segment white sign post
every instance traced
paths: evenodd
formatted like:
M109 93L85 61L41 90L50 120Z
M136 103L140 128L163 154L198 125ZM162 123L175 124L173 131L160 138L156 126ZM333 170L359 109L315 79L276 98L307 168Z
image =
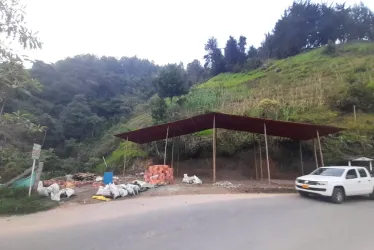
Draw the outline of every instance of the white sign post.
M33 145L32 156L33 162L31 175L30 178L29 192L29 196L31 196L32 182L32 180L34 172L36 161L38 158L39 160L41 149L41 145L37 144L35 144Z

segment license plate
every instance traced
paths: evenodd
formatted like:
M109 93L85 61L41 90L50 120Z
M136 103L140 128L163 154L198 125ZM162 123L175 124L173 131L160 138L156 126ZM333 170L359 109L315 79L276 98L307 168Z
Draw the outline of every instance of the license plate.
M307 189L309 188L309 185L308 184L304 184L303 183L302 188Z

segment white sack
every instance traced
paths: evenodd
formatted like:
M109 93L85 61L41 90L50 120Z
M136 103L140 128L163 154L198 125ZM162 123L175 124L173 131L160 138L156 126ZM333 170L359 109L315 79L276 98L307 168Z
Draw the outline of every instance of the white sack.
M37 189L38 195L43 196L49 197L49 195L48 191L46 187L43 187L43 182L41 181L39 181Z
M119 195L120 197L120 193L118 187L114 184L109 184L109 188L111 193L113 197L113 199L116 199Z
M100 186L96 194L98 196L111 197L111 192L108 185L104 187Z
M64 190L66 194L67 198L69 198L73 195L75 194L75 190L70 188L68 188L64 189Z

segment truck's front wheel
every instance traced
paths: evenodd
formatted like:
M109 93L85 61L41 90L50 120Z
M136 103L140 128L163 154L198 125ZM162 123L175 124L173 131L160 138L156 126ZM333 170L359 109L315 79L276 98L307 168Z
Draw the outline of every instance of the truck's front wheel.
M342 188L336 187L338 188L334 188L331 199L332 202L336 204L340 204L344 202L345 195L344 194L344 190Z
M370 199L373 200L374 200L374 189L371 194L369 196Z

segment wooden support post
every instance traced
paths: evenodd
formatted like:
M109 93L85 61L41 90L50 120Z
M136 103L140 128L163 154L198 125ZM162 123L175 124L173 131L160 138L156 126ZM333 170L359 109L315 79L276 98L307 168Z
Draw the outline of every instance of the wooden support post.
M213 124L213 183L217 182L216 181L216 138L217 134L215 121L215 117L214 115Z
M174 164L173 166L174 162L174 137L172 140L172 153L171 164L171 168L174 168Z
M167 129L165 143L164 159L164 165L166 165L167 150L168 137L169 133L169 126Z
M303 161L302 146L301 141L299 141L299 147L300 153L301 167L301 174L304 175L304 170Z
M257 158L256 153L257 155L256 149L256 145L254 145L254 152L255 166L256 180L258 180L258 171L257 162Z
M318 162L317 152L316 147L316 143L314 138L313 140L314 154L315 159L316 169L320 168L319 167Z
M322 150L320 136L319 137L319 132L317 129L317 133L316 131L318 140L320 154L321 162L321 166L324 167L324 163L323 154Z
M263 181L263 172L262 157L262 151L261 142L261 138L259 141L259 148L260 164L260 173L261 181Z
M356 122L357 117L356 114L356 107L354 104L353 108L354 116L354 121Z
M125 143L124 150L125 151L124 154L124 163L123 172L123 176L125 176L126 167L127 159L127 154L126 156L128 143L128 138L127 138Z
M40 180L43 169L44 164L42 163L44 162L39 162L38 167L36 171L35 178L34 182L33 187L32 189L36 191Z
M270 186L271 183L271 176L270 171L269 160L268 149L267 136L266 125L264 122L264 130L265 140L266 154L267 164L268 178L268 182Z
M33 183L32 183L34 172L36 161L35 157L33 160L33 162L32 169L30 177L29 191L28 195L29 197L31 196L31 192Z
M180 154L179 145L178 148L177 159L176 174L177 178L179 175L179 164Z

